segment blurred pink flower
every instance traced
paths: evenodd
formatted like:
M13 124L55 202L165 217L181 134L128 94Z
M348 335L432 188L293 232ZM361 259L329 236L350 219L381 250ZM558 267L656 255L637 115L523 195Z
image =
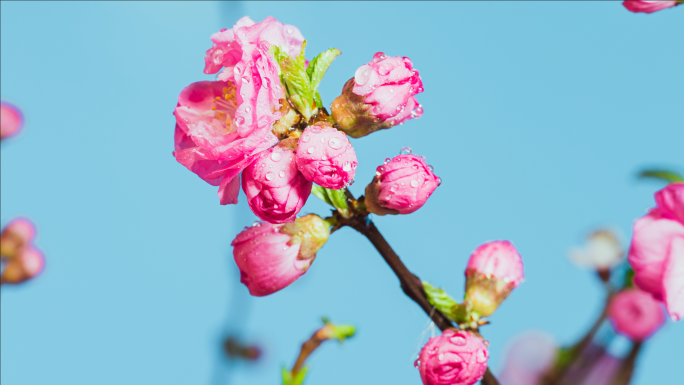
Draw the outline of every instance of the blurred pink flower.
M45 262L42 253L38 250L30 246L20 250L16 258L8 261L0 279L1 283L6 284L19 284L37 276L43 271Z
M640 290L634 289L630 289L618 293L609 305L608 314L609 319L616 331L633 340L644 340L650 336L661 327L665 320L664 312L661 304L657 301L649 294Z
M20 250L28 246L32 241L35 235L35 226L31 221L25 218L19 218L13 220L7 224L0 235L0 255L7 258L11 258Z
M44 264L44 258L41 252L31 245L35 236L35 225L29 220L24 218L20 218L12 221L5 227L0 235L0 256L5 264L1 279L2 283L17 284L32 278L39 274L43 270Z
M320 122L306 128L299 140L299 146L296 153L297 166L306 179L325 188L337 190L343 188L353 179L358 161L353 148L346 135L334 128L328 122Z
M365 203L368 211L378 215L395 214L411 214L423 206L434 191L441 183L441 179L434 174L431 167L425 163L424 158L409 154L395 156L391 161L387 160L383 165L377 167L374 179L366 188Z
M651 210L649 214L635 221L634 226L634 232L629 254L629 262L635 272L634 283L641 289L652 294L656 299L663 301L671 318L676 321L681 319L684 315L684 222L679 220L679 215L684 199L684 195L680 193L679 183L674 186L669 186L656 193L657 208Z
M8 103L2 102L0 105L0 140L14 135L18 133L22 127L23 121L23 116L18 108Z
M242 186L247 197L250 208L260 219L273 223L280 223L293 222L296 216L303 206L311 193L312 185L297 168L294 150L295 145L293 139L282 141L276 146L260 154L258 158L244 170Z
M557 344L551 336L545 333L537 331L528 331L517 336L510 342L506 351L504 368L498 377L501 385L542 385L541 381L543 376L548 369L552 367L555 361L558 349Z
M374 54L373 60L357 69L355 77L349 80L343 88L342 95L335 100L332 105L332 113L340 128L353 137L361 137L381 129L385 129L402 123L409 119L417 118L422 116L423 110L414 95L423 92L423 85L418 71L413 69L413 65L410 59L405 57L389 57L381 52Z
M622 261L624 257L625 253L615 233L608 230L599 230L591 234L587 239L586 244L582 247L576 247L570 250L570 259L577 265L598 270L608 270Z
M418 368L424 385L471 385L477 382L485 373L489 354L487 347L482 339L469 332L447 329L438 337L430 338L427 344L422 348L415 366Z
M636 13L652 13L664 9L676 6L678 1L644 1L628 0L623 2L623 6L630 11Z

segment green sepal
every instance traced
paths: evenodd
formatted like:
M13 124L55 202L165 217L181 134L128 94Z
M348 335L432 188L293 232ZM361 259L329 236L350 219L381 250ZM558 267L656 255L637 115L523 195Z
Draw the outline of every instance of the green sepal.
M306 42L304 40L300 54L294 59L277 46L271 46L270 52L278 63L281 71L281 81L286 87L290 99L295 107L307 120L311 118L314 93L311 87L310 80L305 67L305 55Z
M282 369L282 373L283 385L300 385L302 384L307 373L309 368L308 366L304 366L301 370L300 369L294 377L293 377L291 372L284 367Z
M330 205L336 208L343 216L347 217L349 214L349 210L347 202L347 197L345 192L345 188L337 190L333 190L325 188L315 185L312 189L312 193L319 198Z
M423 280L422 284L428 300L430 304L447 317L452 320L460 324L468 321L471 314L471 306L470 302L466 301L462 304L460 304L447 294L443 289L434 287L429 283Z
M310 85L314 95L313 96L317 106L319 108L323 107L318 88L327 70L335 59L335 58L341 54L340 50L335 48L331 48L326 51L318 55L313 59L310 62L306 72L310 80Z
M338 339L341 344L345 339L354 336L355 332L355 327L351 325L335 325L329 322L328 318L323 318L323 322L326 324L327 330L326 329L327 334L327 338L334 338Z
M645 170L639 173L639 178L649 178L656 179L670 183L679 182L684 182L684 177L674 172L667 170Z

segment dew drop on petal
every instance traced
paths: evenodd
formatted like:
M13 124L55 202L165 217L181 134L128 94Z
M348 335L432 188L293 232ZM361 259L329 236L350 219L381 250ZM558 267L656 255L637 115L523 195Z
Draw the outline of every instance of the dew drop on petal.
M385 158L384 164L386 164L390 162L392 160L389 158Z
M484 363L486 360L487 362L487 354L486 350L482 349L476 353L476 359L478 363Z
M463 336L459 335L457 335L455 336L450 338L450 341L454 344L458 346L463 346L466 344L466 340Z
M245 84L249 83L250 80L249 77L245 76L242 78L242 82Z
M256 221L254 221L252 225L252 227L256 227L260 226L260 222Z
M283 178L285 176L285 172L284 171L280 171L278 175L279 175L279 177Z
M373 57L373 61L377 62L381 60L386 58L387 56L385 53L381 52L377 52Z
M306 143L309 141L309 136L307 135L305 135L301 137L301 140Z
M442 178L439 177L437 178L438 186L441 186L442 182Z
M282 158L282 154L279 152L274 152L276 151L272 152L271 157L270 155L272 161L276 162L280 161Z
M412 149L409 147L402 147L399 153L401 154L399 155L409 155L413 153Z
M222 61L222 57L223 51L221 50L215 50L213 54L213 61L215 65L220 65Z
M390 88L389 91L390 93L394 93L394 89L392 88Z
M292 34L294 31L292 27L288 27L287 29L287 33L290 34Z
M267 172L265 176L266 180L270 181L271 180L274 178L274 173L272 172Z
M413 168L411 169L418 170L419 166L416 164L415 164L411 167Z
M244 117L240 116L238 118L237 116L236 123L238 126L242 125L245 121Z
M414 361L414 367L418 368L419 366L420 368L420 360L418 359Z
M355 80L356 84L360 85L364 85L365 84L369 81L372 70L372 69L373 68L366 64L358 68L355 74Z
M415 188L419 186L419 184L418 180L412 180L410 183L411 186Z
M340 149L342 146L343 145L341 140L337 138L331 138L328 143L331 148L336 149Z
M387 75L390 71L389 70L386 66L382 65L378 68L378 73L383 76Z
M432 172L434 172L434 167L431 165L429 165L427 166L429 171Z
M351 170L351 165L349 161L346 161L343 165L343 171L347 172Z
M309 147L307 151L309 154L313 154L315 151L315 147L311 146L313 147Z
M442 353L441 352L438 356L438 360L442 361L444 358L444 354Z
M249 113L250 111L251 113L251 107L247 106L245 109L245 111Z
M397 191L398 187L398 185L394 184L390 189L391 192L393 193Z

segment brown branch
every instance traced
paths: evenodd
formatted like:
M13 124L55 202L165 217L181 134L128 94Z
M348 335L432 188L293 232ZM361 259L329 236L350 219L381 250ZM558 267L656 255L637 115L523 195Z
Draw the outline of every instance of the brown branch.
M402 289L407 296L417 303L441 331L454 327L451 321L429 303L420 280L417 276L410 272L379 231L372 222L366 223L366 217L361 215L357 215L349 219L345 224L353 228L368 238L398 278ZM499 385L498 381L487 367L487 370L481 381L481 385Z

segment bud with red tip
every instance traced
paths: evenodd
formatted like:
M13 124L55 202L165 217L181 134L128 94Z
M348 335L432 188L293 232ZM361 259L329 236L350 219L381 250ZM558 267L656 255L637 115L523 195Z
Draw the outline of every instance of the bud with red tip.
M404 57L389 57L381 52L374 54L373 60L359 68L356 72L355 77L349 80L344 86L341 95L333 101L331 108L333 117L342 131L355 138L362 137L379 130L389 128L395 125L402 124L407 120L422 116L423 110L414 95L423 92L423 85L418 71L413 69L411 59Z
M330 233L328 223L313 213L297 219L294 223L282 225L276 225L268 223L257 223L238 234L232 243L234 247L233 254L241 275L241 282L246 285L251 295L258 296L266 296L282 289L292 283L307 271L314 259L318 250L325 244Z
M522 282L524 278L522 259L513 245L507 241L493 241L478 247L469 259L466 270L466 298L472 305L472 312L481 318L491 315L508 296L514 288Z
M479 337L470 332L448 329L439 336L431 338L421 351L419 357L415 364L419 371L424 385L471 385L479 381L486 371L489 353L486 343Z
M634 289L628 289L617 294L610 304L608 311L608 317L617 332L626 336L630 339L639 341L644 340L650 336L662 326L665 321L665 317L662 305L649 294L640 290Z

